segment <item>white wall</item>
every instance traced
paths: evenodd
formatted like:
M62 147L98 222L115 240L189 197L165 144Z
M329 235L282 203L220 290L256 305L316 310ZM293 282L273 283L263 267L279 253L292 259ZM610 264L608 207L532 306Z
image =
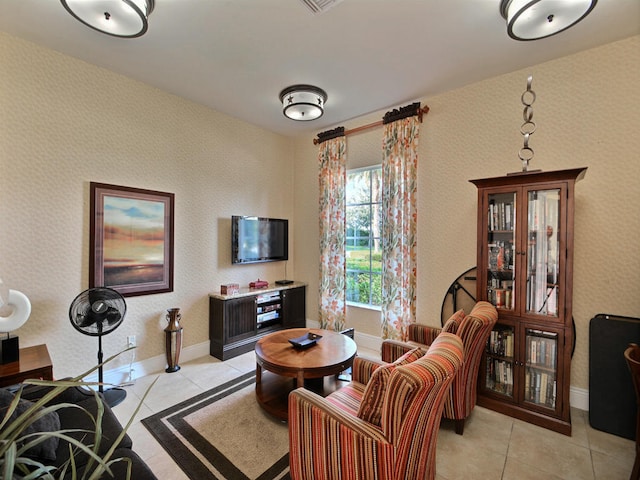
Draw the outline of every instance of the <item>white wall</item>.
M0 36L0 279L29 296L34 307L30 320L18 332L22 345L48 344L56 377L76 374L96 363L97 339L76 333L68 321L68 307L74 297L88 286L89 214L89 182L94 181L171 192L176 194L175 292L128 298L128 316L120 328L104 338L104 352L112 353L124 347L127 334L138 336L137 362L164 354L164 311L177 306L183 310L185 347L208 341L208 293L218 289L221 283L283 278L285 264L231 266L229 236L231 214L252 214L290 218L292 243L286 276L308 283L307 317L317 322L318 249L317 148L308 136L292 141L140 83L5 34ZM640 35L635 37L420 100L432 109L421 126L419 153L419 194L418 321L438 325L443 296L451 281L476 262L476 190L468 179L502 175L520 169L517 153L523 142L519 130L522 119L521 97L529 73L534 75L534 118L539 126L531 141L536 154L531 167L550 170L588 166L587 176L576 188L574 314L577 325L577 347L572 370L572 386L588 388L588 323L597 312L640 317L640 257L638 253L640 189L640 164L634 142L640 122ZM348 138L349 166L378 163L382 129L374 129ZM360 332L379 335L377 314L350 308L347 321ZM381 119L383 111L343 123L347 129Z
M534 75L533 88L538 96L532 108L538 128L530 143L536 153L530 168L548 171L587 166L586 178L576 185L574 311L577 328L577 343L572 365L572 386L588 389L589 320L598 313L640 317L640 217L638 210L640 203L640 163L634 142L640 122L640 91L637 87L640 76L640 35L628 39L477 83L435 96L418 99L431 109L421 126L419 143L418 270L417 311L419 323L440 325L440 310L447 288L463 272L476 264L476 219L477 189L467 180L504 175L522 169L517 154L523 143L520 131L523 106L520 100L528 75ZM308 282L308 317L317 321L318 262L317 191L317 148L308 137L296 139L296 225L304 224L308 228L295 234L298 278ZM381 162L382 127L347 137L347 161L350 168ZM349 307L347 323L361 333L380 335L378 312ZM347 129L381 120L385 111L343 123Z
M237 282L245 286L258 277L270 280L284 277L285 262L258 265L232 266L230 262L230 219L233 214L293 218L293 149L290 140L127 78L5 34L0 36L0 213L0 278L11 288L22 291L31 299L33 310L30 320L17 332L22 346L47 343L52 358L56 377L75 375L96 364L97 338L79 334L69 323L68 308L75 296L88 287L89 251L89 183L93 181L175 193L175 262L174 293L127 297L128 313L121 327L103 338L105 357L124 349L127 335L137 335L136 362L164 354L165 309L181 307L185 348L208 341L208 295L223 283ZM292 246L287 275L295 279L294 251ZM129 362L129 354L106 368L110 369Z

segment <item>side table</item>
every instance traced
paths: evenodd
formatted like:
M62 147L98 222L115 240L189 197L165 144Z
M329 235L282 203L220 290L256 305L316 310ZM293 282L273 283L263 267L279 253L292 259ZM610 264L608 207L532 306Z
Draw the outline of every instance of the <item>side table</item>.
M19 360L15 362L0 365L0 387L4 387L20 383L27 379L36 379L53 380L52 364L48 350L45 344L33 346L19 349Z
M317 329L297 328L277 331L262 337L255 345L256 363L256 399L263 409L275 417L286 421L288 417L288 396L291 390L304 386L309 379L318 380L317 391L325 396L340 386L334 377L350 367L357 352L357 345L350 337L337 332ZM289 343L290 339L296 338L309 333L314 333L322 337L317 344L305 349L296 349ZM326 390L324 377L330 377L332 381Z

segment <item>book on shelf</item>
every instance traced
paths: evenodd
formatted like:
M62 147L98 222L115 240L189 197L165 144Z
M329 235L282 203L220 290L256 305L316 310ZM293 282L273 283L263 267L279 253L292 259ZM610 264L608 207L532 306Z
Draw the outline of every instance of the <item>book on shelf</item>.
M508 395L512 395L513 389L513 366L510 362L494 359L494 361L487 362L486 380L485 384L487 388L496 392Z
M514 227L513 214L514 216L514 204L510 201L497 201L494 199L490 199L488 205L488 211L487 226L490 231L511 231Z
M496 230L495 229L495 204L494 200L490 200L489 202L488 223L488 227L490 231Z
M525 375L525 400L552 408L555 408L555 401L557 384L555 378L555 376L546 372L541 372L534 369L528 369Z
M541 365L550 368L555 368L557 358L557 334L550 332L545 332L537 330L531 330L527 336L527 349L528 353L527 360L532 365Z
M514 351L514 332L510 330L492 330L489 337L488 344L488 351L493 354L508 357L513 357Z

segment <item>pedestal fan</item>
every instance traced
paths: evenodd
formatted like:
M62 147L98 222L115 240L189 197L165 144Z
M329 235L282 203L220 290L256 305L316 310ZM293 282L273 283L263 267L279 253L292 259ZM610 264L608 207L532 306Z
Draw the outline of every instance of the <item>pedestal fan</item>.
M120 388L103 389L103 369L102 365L103 359L102 344L101 337L116 329L123 321L126 311L126 304L122 295L115 290L103 287L86 289L73 300L69 310L70 320L75 329L86 335L98 337L98 359L99 391L104 395L105 401L109 406L114 406L122 402L126 396L126 391Z

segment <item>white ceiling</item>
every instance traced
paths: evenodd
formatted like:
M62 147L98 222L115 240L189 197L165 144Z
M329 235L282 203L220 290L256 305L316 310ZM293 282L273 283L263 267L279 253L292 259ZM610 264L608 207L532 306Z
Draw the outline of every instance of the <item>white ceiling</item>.
M0 0L0 30L130 77L280 134L316 133L367 113L398 106L468 84L634 35L640 33L640 0L600 0L589 16L570 29L555 36L532 42L514 41L507 36L505 22L499 11L500 0L343 0L321 14L313 14L302 0L156 0L146 35L135 39L122 39L99 33L83 25L66 12L59 0ZM324 117L310 122L294 122L282 116L279 93L284 87L299 83L312 84L324 89L328 95Z

